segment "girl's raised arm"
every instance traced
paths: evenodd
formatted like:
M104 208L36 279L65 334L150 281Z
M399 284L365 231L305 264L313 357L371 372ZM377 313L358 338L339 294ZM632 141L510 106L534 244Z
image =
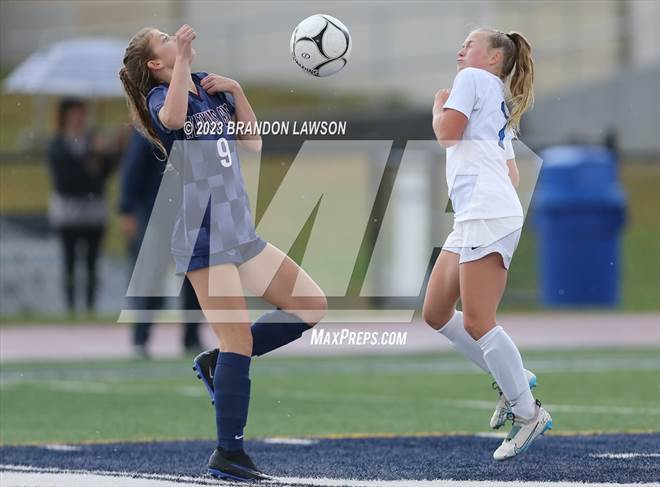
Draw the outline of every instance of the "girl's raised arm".
M188 24L184 24L176 33L177 55L165 101L158 115L163 125L170 130L177 130L183 127L187 115L189 86L191 79L191 72L190 65L193 59L193 52L191 44L196 37L196 33Z

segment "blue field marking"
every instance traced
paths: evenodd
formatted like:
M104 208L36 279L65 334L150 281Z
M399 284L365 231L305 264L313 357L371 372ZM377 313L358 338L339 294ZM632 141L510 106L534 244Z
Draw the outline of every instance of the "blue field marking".
M502 439L460 435L330 439L320 439L314 444L274 444L256 440L246 440L246 449L257 465L265 474L280 477L380 480L396 480L449 479L460 480L602 482L625 483L658 482L660 478L660 433L642 434L616 434L577 436L547 436L537 439L526 453L507 462L495 462L491 455ZM94 471L127 472L137 475L169 475L208 479L207 460L215 445L210 441L169 441L165 442L94 444L80 444L78 449L47 449L42 446L0 446L0 457L2 465L22 465L31 467Z

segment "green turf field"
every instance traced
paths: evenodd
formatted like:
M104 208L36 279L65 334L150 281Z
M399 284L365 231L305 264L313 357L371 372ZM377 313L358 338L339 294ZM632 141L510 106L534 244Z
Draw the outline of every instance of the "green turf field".
M250 437L335 435L356 434L486 432L495 398L488 377L453 352L433 355L403 356L296 358L263 357L252 361L252 397L247 433ZM202 385L193 375L189 360L175 361L83 363L75 364L2 364L0 374L0 442L5 443L100 441L155 439L213 438L215 433L213 409ZM660 431L659 365L657 349L536 352L523 353L527 366L537 372L539 383L536 394L554 415L555 434L590 431Z

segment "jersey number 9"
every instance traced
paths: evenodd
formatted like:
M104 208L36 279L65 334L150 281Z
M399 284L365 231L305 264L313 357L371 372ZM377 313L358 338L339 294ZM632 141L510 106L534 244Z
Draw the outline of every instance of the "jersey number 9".
M230 148L227 139L222 137L217 140L217 149L220 160L221 165L224 167L231 167L232 163L232 157Z

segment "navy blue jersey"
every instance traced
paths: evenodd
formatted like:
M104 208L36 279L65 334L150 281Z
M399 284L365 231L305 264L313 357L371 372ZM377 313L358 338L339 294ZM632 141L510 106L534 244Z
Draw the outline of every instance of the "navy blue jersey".
M151 89L147 96L147 103L152 122L168 154L169 162L177 169L182 185L182 204L174 226L171 243L172 253L182 255L208 255L232 248L258 238L255 232L252 214L240 167L234 135L226 133L227 122L231 120L235 112L234 100L230 93L217 93L209 96L199 83L208 73L202 72L192 73L192 78L197 88L198 95L189 91L186 123L182 129L169 130L162 125L157 113L163 107L169 84L163 83Z

